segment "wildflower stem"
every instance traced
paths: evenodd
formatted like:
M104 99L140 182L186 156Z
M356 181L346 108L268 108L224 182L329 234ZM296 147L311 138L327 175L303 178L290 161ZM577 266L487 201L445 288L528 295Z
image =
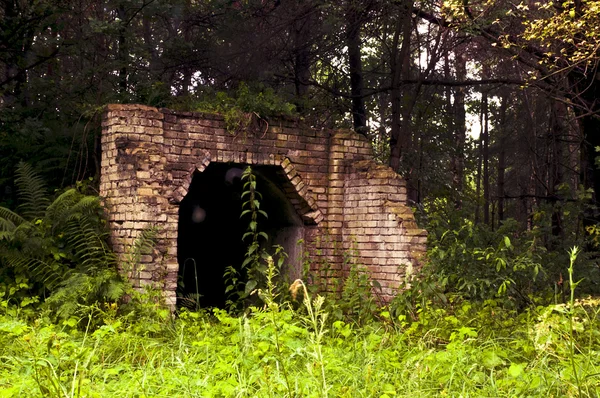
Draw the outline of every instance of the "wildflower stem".
M570 263L568 270L569 275L570 297L569 320L569 343L570 357L574 376L578 390L578 397L582 396L581 386L578 375L575 359L575 346L573 334L574 321L573 323L574 315L574 306L575 302L574 298L575 290L577 283L575 283L573 279L574 269L574 264L579 253L579 248L574 246L569 253Z

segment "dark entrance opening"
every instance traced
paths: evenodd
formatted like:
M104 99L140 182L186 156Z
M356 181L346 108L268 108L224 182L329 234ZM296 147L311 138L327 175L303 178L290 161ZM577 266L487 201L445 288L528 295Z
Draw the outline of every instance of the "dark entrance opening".
M189 307L224 307L226 301L224 272L228 266L234 266L239 272L247 249L247 242L242 241L243 234L247 231L249 220L247 216L241 218L243 185L241 178L246 165L227 163L212 163L202 172L195 172L187 194L180 204L179 213L178 242L179 283L177 305ZM257 190L262 196L261 207L268 215L268 219L258 218L258 230L266 233L269 238L262 246L270 252L273 245L281 245L289 256L288 266L284 272L295 278L299 272L299 253L302 249L298 245L298 241L303 238L303 224L282 188L285 180L281 173L281 168L273 166L254 166L253 171L257 178Z

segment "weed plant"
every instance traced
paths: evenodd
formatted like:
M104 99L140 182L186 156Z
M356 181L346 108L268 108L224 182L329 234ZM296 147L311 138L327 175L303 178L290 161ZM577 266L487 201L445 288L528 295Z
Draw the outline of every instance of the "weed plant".
M44 182L27 163L19 163L16 173L16 183L20 204L16 211L0 207L0 297L13 305L22 316L29 313L41 303L58 319L66 319L89 308L97 301L116 301L125 293L126 285L117 272L116 257L107 244L107 233L102 215L102 210L98 196L84 194L86 187L82 183L61 193L52 202L47 194Z
M520 310L535 304L567 301L570 293L565 266L569 261L569 248L575 246L586 248L578 256L578 272L582 281L577 290L582 297L588 294L599 295L600 275L597 264L600 230L597 225L587 227L584 235L578 218L572 214L583 214L583 203L575 202L561 210L564 217L561 235L553 234L552 216L558 209L544 207L534 214L526 230L514 219L505 220L496 228L472 222L465 211L456 211L453 203L441 198L428 203L425 210L420 213L422 223L428 231L428 270L424 273L436 276L431 282L437 284L440 291L460 294L473 300L483 301L500 297Z
M522 312L504 308L499 301L471 302L452 295L442 307L427 299L412 315L396 314L389 308L379 308L379 321L364 322L360 328L357 323L328 318L326 298L312 295L300 279L292 285L292 294L301 307L276 300L280 292L275 285L276 266L272 259L267 259L266 287L257 291L265 305L250 308L244 316L233 316L223 310L199 313L182 310L175 320L150 290L127 305L141 307L123 317L115 304L97 307L87 313L102 318L102 322L73 318L55 325L41 315L33 321L23 320L10 311L13 304L2 301L0 324L0 397L355 397L429 397L450 396L537 397L598 396L600 389L598 352L600 348L599 299L577 299L574 294L568 303L532 308ZM576 252L572 252L569 275L576 273ZM76 327L82 322L91 326L84 329Z
M130 291L127 302L96 300L94 294L76 304L77 311L65 311L61 317L52 316L51 307L36 307L36 297L30 295L30 283L47 284L49 272L36 261L12 264L12 280L5 279L0 304L0 397L8 397L330 397L571 397L597 397L600 391L600 298L577 297L578 250L574 249L568 254L568 268L562 266L569 292L568 300L550 305L541 304L532 297L524 308L513 304L516 291L526 291L524 283L540 260L514 247L511 239L502 237L500 245L460 245L478 237L467 228L446 234L446 244L434 248L442 278L419 279L387 306L376 301L377 290L362 267L347 256L345 278L330 279L320 295L301 280L296 280L286 292L275 282L284 257L258 256L260 233L254 224L246 236L252 239L248 255L246 284L231 283L250 306L239 316L220 309L193 312L182 308L175 319L158 290ZM26 218L4 211L3 239L17 248L20 227L45 242L55 243L63 237L52 228L59 203L71 204L60 208L80 221L86 214L95 215L96 206L76 205L94 201L71 191L74 201L67 203L65 195L51 204L42 201L39 215ZM76 247L65 252L65 246L46 246L63 250L48 258L70 278L84 272L78 266ZM467 276L443 283L443 278L453 276L446 265L449 258L481 266L482 281ZM133 246L127 271L135 275L139 255L149 247L154 232L149 230L145 240ZM260 210L251 192L245 210L255 224ZM64 297L57 294L67 286L64 281L56 284L51 297ZM522 269L517 266L525 258L535 259ZM97 270L109 262L100 256ZM327 264L321 264L325 274L330 276ZM95 211L79 213L80 206ZM320 282L315 274L312 281L318 286ZM250 177L247 192L253 190ZM34 250L20 252L25 257Z

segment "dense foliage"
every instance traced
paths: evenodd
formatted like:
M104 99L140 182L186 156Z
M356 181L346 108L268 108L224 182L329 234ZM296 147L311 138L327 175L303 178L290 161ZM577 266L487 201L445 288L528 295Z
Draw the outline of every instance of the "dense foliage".
M245 285L232 284L231 308L245 308L243 314L214 309L194 312L182 308L175 316L162 303L160 290L142 293L131 290L116 276L114 258L105 244L97 197L81 194L83 187L67 190L52 201L45 199L43 181L24 163L17 173L23 203L18 213L2 208L3 295L0 304L0 376L0 396L91 397L220 396L415 396L465 395L508 396L596 396L600 388L595 378L600 366L594 354L600 345L598 299L574 297L585 262L576 250L556 258L565 277L564 286L551 297L539 296L544 287L532 287L549 266L548 253L514 239L515 227L507 224L496 232L467 223L456 229L464 219L430 212L428 221L431 233L430 262L423 277L385 306L378 302L366 270L355 264L347 277L334 282L340 291L318 295L318 276L310 276L315 285L307 286L299 279L286 290L276 276L285 258L276 261L259 247L260 195L255 190L251 169L245 170L245 205L241 214L249 217L247 263L251 277ZM138 242L130 256L132 264L148 242ZM258 306L239 305L239 299ZM128 300L117 300L127 290Z
M0 208L0 294L7 303L23 309L42 300L60 318L68 318L81 308L100 301L115 302L124 294L124 284L116 270L116 259L107 243L99 196L82 194L83 186L66 190L50 202L43 181L28 164L21 163L18 168L16 181L21 202L17 213L5 208Z
M556 2L367 0L230 1L136 0L0 1L0 205L0 396L96 397L191 396L598 396L598 311L600 224L600 146L599 1L587 0ZM292 291L273 282L286 254L273 258L261 245L259 193L254 190L250 171L245 176L243 216L248 219L246 262L227 271L228 312L182 309L174 318L155 289L141 294L118 275L116 258L107 243L101 201L93 192L98 180L100 119L105 103L136 103L223 114L233 135L277 117L296 117L314 128L353 128L372 142L376 158L405 176L410 202L429 234L428 259L420 278L410 281L391 303L381 303L364 267L348 260L348 277L335 280L326 298L317 274L292 283ZM119 264L125 274L135 271L141 255L151 248L156 229L142 235ZM188 306L198 310L198 295Z
M303 302L299 309L272 301L274 289L262 292L267 304L262 308L253 307L245 316L237 317L220 310L209 312L180 312L177 319L172 319L168 310L156 306L151 296L137 296L137 305L123 317L117 305L97 305L89 317L68 319L56 325L43 317L26 319L11 311L4 300L0 317L0 396L89 397L155 397L159 396L206 397L246 396L323 397L493 396L498 397L529 396L596 396L600 390L597 378L600 367L595 354L600 343L597 300L587 299L565 304L536 307L522 313L503 309L495 299L479 303L453 298L442 308L425 301L414 318L404 315L394 316L385 308L377 313L378 320L359 326L352 322L330 319L323 296L309 296L299 280L294 285L297 300ZM103 326L93 326L101 317Z

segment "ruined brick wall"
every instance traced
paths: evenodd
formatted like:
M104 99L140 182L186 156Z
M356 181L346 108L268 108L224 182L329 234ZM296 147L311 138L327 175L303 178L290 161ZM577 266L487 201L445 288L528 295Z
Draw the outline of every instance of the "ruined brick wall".
M408 270L414 272L425 249L426 232L417 228L411 211L406 206L406 190L403 180L390 169L373 163L370 145L364 138L352 132L332 132L307 129L290 119L232 134L226 130L224 120L219 116L188 112L180 112L137 105L109 105L103 117L101 191L107 207L112 243L130 277L138 285L154 282L163 284L169 304L174 305L178 271L177 254L178 207L188 191L194 172L202 172L212 162L276 167L279 177L277 183L302 221L303 249L310 254L312 271L319 273L326 264L328 276L345 274L349 265L343 250L352 248L351 262L365 266L382 287L382 298L389 299ZM152 253L144 253L137 264L127 256L129 249L142 230L151 226L159 226L159 243Z

